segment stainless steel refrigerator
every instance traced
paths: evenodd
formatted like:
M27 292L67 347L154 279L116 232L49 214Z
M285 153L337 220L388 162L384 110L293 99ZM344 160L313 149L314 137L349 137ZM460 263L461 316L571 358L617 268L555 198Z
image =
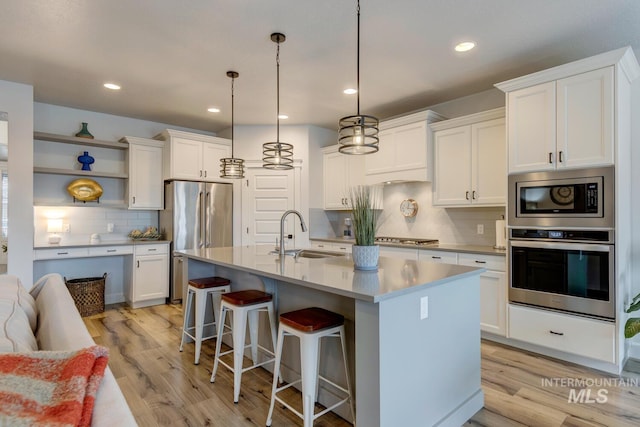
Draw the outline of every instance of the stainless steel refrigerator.
M185 261L176 251L186 249L233 246L232 231L232 184L183 181L171 181L165 183L165 210L160 212L160 227L161 231L171 243L171 287L170 298L173 303L182 299L187 285L182 280L182 266Z

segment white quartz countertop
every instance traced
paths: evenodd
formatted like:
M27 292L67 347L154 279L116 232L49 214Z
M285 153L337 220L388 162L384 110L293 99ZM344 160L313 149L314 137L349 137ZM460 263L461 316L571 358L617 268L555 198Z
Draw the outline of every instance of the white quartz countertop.
M349 254L335 257L314 259L286 256L282 259L277 255L268 253L273 249L273 245L265 245L184 250L179 252L192 259L234 269L269 278L352 298L376 303L394 297L411 293L430 286L437 286L462 278L482 273L486 269L456 265L410 260L388 257L380 257L378 271L354 271L353 262Z
M492 246L456 244L448 244L440 243L425 245L420 245L396 243L382 243L376 243L377 245L389 247L412 248L423 250L436 250L480 254L505 256L507 250L503 249L497 249ZM323 238L314 238L316 237L308 239L311 241L319 241L342 244L355 244L355 240L352 238L348 239L344 238L333 238L329 237Z
M125 240L103 241L99 243L91 244L91 243L47 244L41 244L33 247L35 249L45 249L68 248L93 247L136 245L157 244L167 244L171 242L168 240L134 240L129 239Z

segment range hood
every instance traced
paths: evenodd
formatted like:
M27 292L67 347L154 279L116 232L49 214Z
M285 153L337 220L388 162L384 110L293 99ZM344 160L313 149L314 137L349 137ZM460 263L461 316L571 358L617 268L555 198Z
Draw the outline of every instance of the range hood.
M365 156L365 183L370 185L406 182L431 182L433 173L433 142L429 124L446 119L447 118L431 110L426 110L387 120L380 123L379 144L379 152Z

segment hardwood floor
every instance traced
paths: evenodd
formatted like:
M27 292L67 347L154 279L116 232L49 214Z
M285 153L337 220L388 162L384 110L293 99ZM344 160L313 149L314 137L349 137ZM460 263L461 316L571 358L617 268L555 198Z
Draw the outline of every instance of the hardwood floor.
M209 382L213 361L214 339L203 343L200 365L194 365L194 344L187 344L183 353L178 351L183 313L180 305L164 305L139 309L115 306L100 314L85 318L85 322L96 343L110 348L110 366L140 426L264 426L270 398L271 377L268 371L259 368L243 373L240 403L234 405L232 396L233 380L232 373L221 366L214 385ZM640 425L640 379L634 378L621 385L618 378L603 373L487 341L482 342L482 386L485 393L485 407L464 425L495 427L510 426L619 427ZM302 421L289 411L276 405L272 426L302 426ZM315 426L351 426L348 422L330 413L317 420ZM591 390L590 396L580 390L584 388ZM583 403L570 402L572 396Z

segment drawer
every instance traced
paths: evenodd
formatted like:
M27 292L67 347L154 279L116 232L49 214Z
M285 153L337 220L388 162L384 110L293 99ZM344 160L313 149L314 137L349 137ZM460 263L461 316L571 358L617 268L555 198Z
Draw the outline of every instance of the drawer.
M491 270L502 271L506 271L506 258L502 256L496 255L471 254L469 253L459 253L458 258L458 264L463 265L477 267L482 267Z
M90 247L89 250L89 256L111 256L120 255L133 254L133 247L130 245L123 246L112 246Z
M344 243L346 244L333 244L332 246L332 250L338 251L340 252L351 253L352 251L352 244L348 243Z
M135 255L147 255L164 254L168 254L168 244L135 244Z
M56 248L52 249L36 249L34 252L34 260L54 259L77 258L84 257L88 257L89 253L88 248Z
M408 248L390 247L380 246L379 252L381 256L389 257L406 259L411 260L418 260L418 250L414 248Z
M316 249L323 250L333 250L333 245L329 243L323 242L311 242L311 247Z
M442 251L430 250L425 250L421 249L418 251L419 261L429 261L441 263L454 264L458 264L458 254L455 252Z
M515 339L562 351L611 363L615 363L615 324L581 317L514 305L509 305L509 337Z

